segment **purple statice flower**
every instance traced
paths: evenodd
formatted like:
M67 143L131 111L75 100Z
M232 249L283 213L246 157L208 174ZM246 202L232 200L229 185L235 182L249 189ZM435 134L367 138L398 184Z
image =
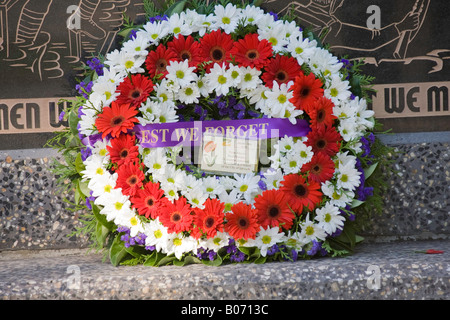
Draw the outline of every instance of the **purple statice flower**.
M274 20L277 21L279 19L277 13L271 11L271 12L268 13L272 16L273 16Z
M297 250L293 249L291 251L291 256L293 261L297 261L298 257L298 253Z
M267 186L265 182L263 180L259 180L258 183L259 188L264 191L267 190Z
M79 94L81 94L84 98L88 99L89 98L88 93L90 93L92 89L93 83L91 80L89 83L80 82L75 88L77 89Z
M133 29L130 33L129 37L131 38L129 39L136 39L137 35L137 31Z
M152 23L165 20L168 20L168 16L164 14L163 16L159 15L152 17L149 18L149 22Z
M63 121L65 115L65 111L62 111L60 114L58 119L60 120L58 121Z
M327 253L327 251L323 248L321 243L315 240L312 241L313 245L312 248L308 251L307 252L308 255L313 256L317 254L318 252L321 256L325 256Z
M87 147L85 148L80 149L81 157L84 162L88 157L92 155L92 151L91 148Z
M89 66L91 70L93 70L98 74L96 75L101 76L104 74L103 70L104 66L98 58L94 58L92 59L87 61L87 65Z
M275 244L267 250L267 254L270 256L275 254L280 251L280 249L278 245L276 244Z

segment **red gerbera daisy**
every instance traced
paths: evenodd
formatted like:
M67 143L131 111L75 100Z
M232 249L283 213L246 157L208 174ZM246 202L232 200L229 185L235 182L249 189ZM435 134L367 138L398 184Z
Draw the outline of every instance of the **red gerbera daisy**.
M116 184L116 188L121 188L124 195L134 196L138 190L142 187L145 176L141 169L140 163L129 163L121 166L117 169L118 176Z
M202 58L203 61L213 61L205 67L207 71L213 67L216 62L220 65L223 63L231 60L230 53L233 46L233 41L230 35L221 31L222 30L217 30L203 36L200 41L201 46Z
M143 215L148 218L156 219L159 215L159 210L165 203L165 201L170 201L163 197L164 191L160 187L159 183L148 182L144 185L144 189L138 189L134 196L132 197L132 201L133 207L137 209L139 215Z
M305 164L302 168L302 172L309 172L308 179L320 183L324 182L331 179L335 171L335 165L330 156L324 153L319 152L314 155L309 163Z
M316 205L320 203L323 194L320 190L320 184L314 181L307 182L305 178L300 175L296 174L290 174L285 176L283 181L281 183L282 187L279 189L285 192L289 199L288 203L291 208L299 214L301 214L305 206L310 210L314 209Z
M116 91L121 93L116 99L117 103L122 104L129 104L132 106L138 106L147 99L149 95L153 90L153 83L150 79L145 76L141 74L135 74L130 77L126 77L122 83L121 82Z
M167 44L168 50L174 52L177 57L177 61L181 61L188 60L189 67L195 67L203 61L203 60L200 48L200 43L194 40L194 38L189 35L186 39L183 35L179 35Z
M333 114L333 109L334 105L332 101L325 97L321 97L313 104L308 113L311 119L311 128L319 128L327 126L330 127L333 125L333 121L338 118Z
M259 70L269 63L269 59L272 55L272 47L270 43L265 39L261 40L258 39L258 34L247 34L244 38L239 40L235 42L231 51L230 50L230 54L234 56L237 63L242 66L247 67L254 67Z
M110 160L118 166L120 166L123 164L136 161L137 157L139 153L139 148L135 144L135 137L132 135L121 134L120 136L111 140L111 146L108 145L107 148L110 156Z
M124 104L120 105L115 101L113 101L110 107L104 107L101 114L100 113L98 117L95 122L98 131L102 133L103 140L109 133L114 138L118 137L122 132L125 133L130 129L134 128L134 123L139 121L134 116L139 112L133 107L128 104Z
M171 201L167 201L163 207L161 207L159 218L162 224L168 228L168 233L177 233L187 231L191 229L191 225L193 220L193 215L191 215L192 207L187 203L186 198L182 197L172 203Z
M162 43L155 50L150 52L147 57L145 63L148 71L151 78L153 78L158 75L162 75L162 77L166 76L168 72L167 72L166 68L170 63L172 61L176 61L177 57L176 53L172 51L167 49Z
M257 210L248 205L241 202L239 202L231 207L231 212L226 214L227 222L225 226L225 231L229 233L233 238L238 239L243 239L247 240L250 238L254 239L259 229Z
M313 128L307 136L307 140L305 143L306 145L311 146L314 153L322 152L326 154L331 157L335 155L339 151L342 138L342 136L338 133L334 127L322 127L320 128Z
M322 83L320 79L317 79L313 73L311 73L307 76L302 74L295 78L294 86L293 84L292 88L293 92L293 96L289 101L294 104L296 108L308 112L311 107L315 101L319 98L323 96L324 91L322 87Z
M285 56L277 54L274 58L270 59L268 64L266 65L265 70L261 77L267 87L272 88L273 86L273 80L277 81L279 85L293 81L298 75L302 73L301 68L296 59L292 57Z
M224 214L225 204L217 199L212 199L208 198L205 202L205 207L203 210L198 208L194 208L194 223L196 227L195 231L190 234L196 238L200 238L203 233L206 233L207 238L211 238L216 236L217 231L223 231Z
M294 213L292 212L287 204L288 202L288 198L285 193L278 190L273 189L264 191L261 195L255 198L255 203L254 205L258 212L258 221L261 226L265 228L270 227L278 226L288 230L292 227L293 221L295 217Z

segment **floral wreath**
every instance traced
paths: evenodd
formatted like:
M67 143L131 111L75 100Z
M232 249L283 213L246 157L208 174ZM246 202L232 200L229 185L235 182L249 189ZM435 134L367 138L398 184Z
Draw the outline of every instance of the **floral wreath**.
M319 40L287 18L282 19L253 5L215 4L188 9L186 1L176 2L163 16L153 7L147 8L148 22L138 27L129 24L122 32L126 39L121 49L87 62L87 78L76 87L81 94L66 115L71 126L64 134L71 137L60 148L66 156L72 153L72 160L65 168L75 167L75 201L86 205L91 211L85 229L99 247L106 247L112 264L141 264L153 266L194 263L217 265L227 262L265 262L350 253L358 239L353 226L356 210L377 195L378 189L368 185L368 179L376 169L379 161L372 151L376 143L373 131L376 122L363 97L363 85L368 78L357 74L357 65L336 57L323 47ZM269 153L267 165L245 173L216 174L190 162L181 146L145 145L144 128L174 124L183 126L196 121L205 124L215 121L252 121L256 119L271 121L282 119L285 127L307 122L308 130L297 136L279 135Z

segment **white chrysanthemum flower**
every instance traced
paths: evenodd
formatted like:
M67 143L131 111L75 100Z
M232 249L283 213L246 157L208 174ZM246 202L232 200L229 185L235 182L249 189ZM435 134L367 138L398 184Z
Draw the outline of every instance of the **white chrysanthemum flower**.
M343 139L343 140L348 142L352 140L358 139L362 133L358 130L358 126L355 118L347 118L349 119L344 119L339 122L338 128L337 128Z
M356 164L356 157L348 153L350 152L346 151L344 152L338 152L335 156L335 161L334 159L335 165L336 167L342 165L348 165L350 162L352 166L355 166Z
M207 249L212 250L215 252L217 252L222 248L228 245L230 237L227 233L222 232L218 231L216 235L213 237L207 239L207 240L201 245L206 247Z
M285 50L284 48L288 43L287 39L285 38L284 25L281 23L275 23L272 28L260 29L258 30L258 34L259 34L258 38L259 40L266 39L272 46L272 48L275 53L277 52L281 52Z
M122 50L137 55L146 57L148 54L147 48L150 44L150 38L148 34L146 33L137 33L135 38L127 41L123 44L123 46Z
M179 117L176 112L175 105L173 101L172 100L168 100L168 101L158 104L158 108L155 109L153 113L154 117L154 123L168 123L177 122Z
M200 91L196 82L192 82L186 86L180 88L178 92L178 100L182 103L190 104L199 102L198 98L200 98Z
M330 198L330 199L329 203L334 205L338 207L344 207L348 204L352 202L354 197L354 193L353 191L338 189L338 187L329 181L327 181L321 184L321 192L322 190L323 194Z
M287 152L285 156L281 157L281 160L280 165L283 170L285 174L298 173L306 162L300 158L296 152Z
M331 54L328 50L317 47L315 47L313 52L309 58L309 64L313 72L317 74L321 74L326 77L333 75L339 74L339 71L342 67L343 63L339 61L337 57Z
M293 91L289 90L293 82L285 83L279 85L277 81L274 80L272 89L265 92L265 96L267 97L267 102L270 107L270 112L272 117L280 118L284 117L286 112L286 108L294 106L289 100L293 97Z
M201 189L202 187L201 180L197 179L195 176L188 174L186 174L185 181L185 183L181 190L182 195L184 195L186 193L192 191L190 190Z
M245 174L238 175L240 174L234 174L235 182L235 190L236 190L243 195L247 203L250 203L256 194L258 194L260 191L258 184L259 180L260 180L260 176L253 173L246 173L248 174L243 175Z
M103 175L95 177L89 181L88 186L89 189L92 190L92 196L97 197L101 196L104 193L109 193L115 188L118 175L116 174L118 173L111 174L108 172Z
M354 189L360 185L360 178L361 172L359 172L353 164L354 163L349 163L347 164L339 165L335 173L335 174L337 178L337 187L353 191Z
M165 168L164 172L156 172L154 175L155 178L159 180L162 184L168 185L169 184L173 184L177 189L178 190L183 188L185 184L186 172L179 169L177 169L175 165L171 164L167 164Z
M170 16L165 22L167 25L169 30L169 34L174 34L172 35L177 36L179 34L186 36L190 35L192 33L192 29L190 28L189 24L185 23L184 16L176 13ZM162 24L164 24L164 21L162 21Z
M168 23L165 21L156 21L152 23L151 22L147 22L143 27L144 29L148 34L150 42L154 45L158 45L160 40L168 35L170 31ZM137 34L138 34L143 31L138 31Z
M264 173L264 177L261 179L265 182L267 189L267 190L278 189L280 186L281 180L282 182L284 178L283 173L281 169L269 169Z
M350 98L351 94L350 89L349 82L341 79L339 75L335 74L332 74L330 81L325 85L324 96L332 100L335 105Z
M229 72L230 76L230 83L232 87L238 87L241 81L241 68L238 66L230 63L228 67Z
M203 191L207 193L208 194L210 198L215 198L221 193L225 191L225 189L221 183L220 184L220 180L215 177L206 177L202 179L202 185Z
M295 58L296 58L299 65L303 65L307 61L308 61L315 51L314 49L317 47L317 43L315 40L311 40L307 38L305 39L301 36L293 39L291 36L287 49L291 54Z
M255 239L256 246L260 249L261 254L264 258L267 254L267 250L276 244L282 242L286 240L286 238L283 232L280 232L280 228L277 226L272 228L268 227L267 230L260 226L260 230L257 235Z
M186 237L181 233L177 234L172 232L168 237L167 246L167 255L174 254L177 259L181 260L183 254L193 251L197 248L197 240L191 237L192 236Z
M146 173L149 174L158 174L163 175L169 159L166 155L166 153L165 148L152 148L148 154L144 156L143 162L144 164L148 169Z
M285 111L284 118L288 118L290 122L294 125L297 124L297 117L303 114L304 113L303 110L297 109L294 105L290 105L286 107Z
M329 203L327 203L324 207L316 209L316 215L315 219L318 223L320 227L322 227L329 236L338 230L342 230L344 225L345 218L340 213L339 208Z
M259 20L263 18L265 14L263 9L260 8L252 5L248 5L243 9L242 10L242 17L245 18L244 24L249 25L253 25L257 24Z
M174 100L175 96L174 91L170 89L170 86L168 86L167 79L163 78L160 83L159 83L154 86L154 92L156 96L159 100L161 102L166 102L170 100Z
M366 100L362 98L357 97L350 102L351 107L353 107L356 113L356 120L359 130L359 131L368 130L372 129L374 125L373 116L374 118L374 111L372 110L367 109L367 102Z
M145 245L148 246L154 246L156 251L159 252L166 253L167 251L168 236L169 236L167 227L166 227L159 221L159 217L155 218L157 219L151 221L145 225L144 232L146 236Z
M333 115L335 115L339 120L343 120L356 117L357 109L350 101L343 101L342 103L333 106Z
M103 158L104 160L108 161L109 159L109 153L107 147L107 146L111 146L111 142L105 139L103 139L95 142L91 149L92 150L92 154Z
M223 29L225 33L229 34L235 31L236 28L241 17L241 10L234 5L230 3L228 3L225 8L221 5L216 5L214 11L214 16L212 28L216 30L219 28Z
M209 97L209 94L212 90L211 91L208 85L206 81L205 83L205 79L204 77L200 77L197 82L197 86L199 90L201 96L205 97Z
M133 74L138 73L142 73L145 71L142 67L145 61L146 57L137 55L126 51L118 51L117 49L112 52L106 55L105 65L110 66L110 70L112 70L115 72L124 72Z
M197 80L198 77L194 71L196 67L189 67L187 59L180 62L176 61L171 61L166 68L167 72L166 78L168 82L172 81L179 87L183 87L188 85L192 82Z
M204 192L203 188L198 188L194 189L190 189L189 191L184 192L184 196L194 209L195 208L203 209L205 208L204 204L208 197L208 193Z
M285 135L284 137L280 138L278 142L275 146L280 152L285 153L290 151L294 149L295 142L294 141L292 136L289 136Z
M219 200L225 204L224 212L228 212L231 211L232 206L237 203L241 200L241 194L236 190L234 189L229 192L224 191L218 195Z
M285 21L283 22L284 38L289 40L290 43L291 39L297 39L300 37L302 37L302 33L301 29L297 25L295 21Z
M96 109L100 110L103 106L107 106L111 104L120 94L120 92L117 92L117 86L120 82L115 80L110 82L107 78L103 78L102 81L97 81L93 84L91 93L89 97L90 102Z
M272 28L276 21L275 20L273 15L267 14L263 14L256 22L256 24L260 30L266 30Z
M103 208L101 209L100 213L106 215L107 221L115 221L118 217L127 215L131 213L132 211L131 207L131 203L128 196L122 194L114 193L116 197L109 202L105 204Z
M113 186L111 185L106 184L103 189L103 192L99 195L97 197L94 201L95 205L105 206L113 202L123 196L121 188L110 188ZM116 177L115 181L116 179L117 181L117 175Z
M254 90L258 88L258 86L262 84L262 80L260 79L261 71L251 67L240 67L240 71L241 79L237 87L238 89L243 90ZM262 86L260 87L265 90L266 90L266 88ZM261 98L259 96L258 100ZM255 102L250 102L253 103Z
M92 108L83 107L82 112L83 113L80 118L80 120L78 123L79 128L78 129L80 133L86 136L89 136L93 134L98 132L96 128L95 121L95 120L97 116L97 111Z
M130 211L125 212L125 214L119 216L115 219L115 223L119 225L124 226L130 229L130 236L133 237L137 236L140 233L144 233L144 225L134 210L130 210Z
M325 240L326 236L327 236L325 232L322 227L310 220L309 215L309 213L308 213L305 221L304 221L300 223L301 229L301 233L305 240L309 243L313 241L314 240L316 241L321 240Z
M92 155L84 161L85 168L84 170L80 172L83 181L87 181L89 179L93 179L99 176L101 176L109 174L109 173L106 167L106 163L104 157L101 157L96 155Z
M231 74L225 66L221 66L215 62L213 68L211 68L209 73L204 76L203 80L207 85L209 92L215 91L216 95L227 95L230 89L232 82L231 78Z
M235 180L232 177L228 176L220 176L219 180L220 180L221 185L223 186L225 190L232 190L234 187Z
M302 251L303 247L309 242L305 239L305 235L300 232L289 232L289 233L286 238L285 244L289 247L293 248L297 251Z

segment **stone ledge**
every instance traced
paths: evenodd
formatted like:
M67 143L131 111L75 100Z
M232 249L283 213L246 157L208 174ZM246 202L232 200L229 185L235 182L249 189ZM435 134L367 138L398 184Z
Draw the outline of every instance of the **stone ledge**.
M114 267L107 262L102 262L102 255L93 253L86 254L86 250L57 250L0 252L0 297L5 300L68 299L98 299L113 300L118 299L187 300L291 300L304 299L325 300L402 299L406 300L425 299L440 299L445 300L450 298L450 240L436 240L432 241L405 241L379 244L369 243L359 245L354 255L342 258L323 258L306 261L288 262L282 263L225 265L220 267L209 267L202 265L191 265L183 267L170 266L157 268L140 266L132 267L124 266ZM445 250L443 254L428 255L414 252L429 249Z

